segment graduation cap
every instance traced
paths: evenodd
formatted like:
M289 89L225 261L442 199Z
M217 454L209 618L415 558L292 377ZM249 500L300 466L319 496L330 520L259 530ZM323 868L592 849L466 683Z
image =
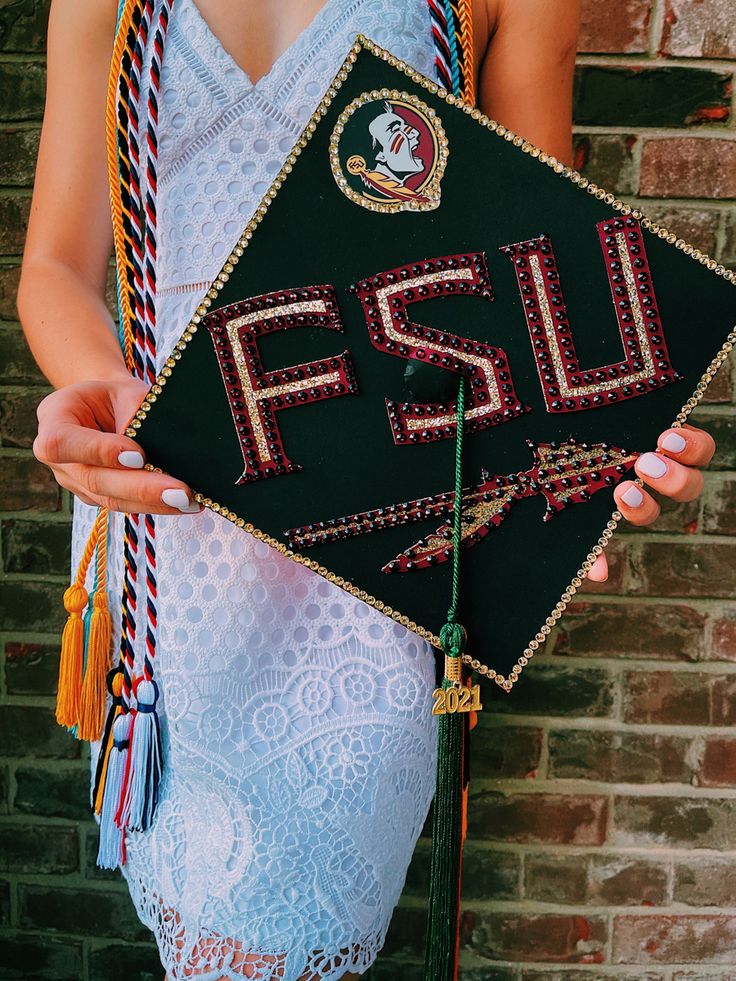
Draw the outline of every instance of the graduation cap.
M445 673L426 710L438 714L438 780L435 806L426 977L450 979L456 970L463 795L467 788L468 715L482 707L481 676L505 693L510 692L618 526L612 491L664 428L683 424L731 349L736 312L735 274L363 37L359 38L176 346L127 432L144 447L149 464L187 482L203 504L443 649Z

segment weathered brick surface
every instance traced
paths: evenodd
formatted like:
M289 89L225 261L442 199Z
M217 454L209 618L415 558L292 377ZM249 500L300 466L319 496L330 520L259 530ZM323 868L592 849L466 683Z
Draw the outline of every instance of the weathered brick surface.
M729 0L665 0L665 16L660 48L662 53L679 57L736 58L736 26L733 15L733 8Z
M0 537L2 544L6 572L23 573L68 575L70 566L70 525L66 522L62 522L42 524L35 521L9 520L2 523Z
M61 500L61 493L51 471L29 454L22 456L16 455L0 456L0 490L2 494L4 509L10 511L25 511L30 510L55 511L59 509Z
M613 809L613 830L611 842L616 845L632 847L651 847L664 846L688 849L694 848L731 849L736 848L736 800L701 797L667 797L622 795L615 798Z
M736 944L736 917L724 915L696 915L644 916L623 915L614 917L613 938L613 958L615 962L624 964L639 963L705 962L717 964L731 964Z
M478 956L500 960L525 961L532 959L542 962L567 963L598 963L604 959L604 947L607 936L605 919L596 916L545 914L534 916L507 912L491 913L482 912L474 917L467 947Z
M571 778L598 780L614 783L654 783L663 782L690 783L694 772L686 759L690 738L658 734L563 729L551 732L549 738L549 775L560 779Z
M700 659L705 650L704 628L707 618L696 609L682 604L625 603L610 605L579 601L569 606L562 619L553 650L553 654L576 657L639 658L694 661Z
M468 807L468 833L475 838L506 842L590 845L602 844L606 837L606 824L608 812L608 798L600 795L530 794L504 794L493 791L474 791L471 786Z
M79 867L79 849L77 829L71 826L43 827L16 822L11 823L0 823L0 872L61 874L75 872Z
M623 0L615 5L597 0L584 0L582 7L582 17L579 47L580 52L611 53L644 53L647 48L649 23L653 0Z
M15 695L53 695L56 691L58 671L59 645L8 640L5 644L5 682L8 693Z
M732 906L736 891L736 865L731 858L723 857L700 857L694 852L689 858L676 861L674 868L673 891L673 901L691 906L726 907Z
M642 152L639 192L642 196L657 198L703 198L708 199L736 197L736 141L710 138L699 139L684 136L668 138L653 137L644 141Z
M468 838L465 842L460 981L736 981L736 812L736 672L736 491L736 405L733 360L712 385L691 421L708 429L719 443L702 501L676 505L666 501L655 529L622 528L607 551L611 572L607 584L586 584L510 696L485 686L485 707L472 739ZM162 973L149 933L137 922L120 875L96 868L97 830L89 815L89 753L55 725L53 715L63 591L69 571L67 505L50 472L31 457L35 404L48 388L22 339L15 302L43 106L45 26L49 0L0 0L0 981L161 981ZM736 59L736 8L730 0L584 0L576 100L575 166L593 181L627 200L695 246L736 269L736 125L730 88ZM422 964L431 826L430 809L384 949L365 981L425 981ZM115 306L111 277L106 298Z
M623 195L634 194L636 190L637 170L634 153L638 138L634 135L604 134L589 134L583 133L576 136L574 147L574 168L594 180L608 191Z

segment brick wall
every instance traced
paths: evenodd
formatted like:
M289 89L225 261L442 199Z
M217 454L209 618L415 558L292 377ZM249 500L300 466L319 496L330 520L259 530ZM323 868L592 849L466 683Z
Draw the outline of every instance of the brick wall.
M666 507L655 530L623 533L613 542L609 584L588 588L510 698L487 695L495 710L484 712L473 743L473 780L464 892L463 981L734 981L736 974L736 645L735 546L736 422L731 375L725 368L695 420L715 434L720 446L700 502ZM31 454L35 404L47 390L24 346L13 303L43 103L46 0L0 0L0 503L1 535L0 650L0 979L63 981L144 981L161 978L154 951L117 877L96 872L94 826L87 815L87 755L53 723L53 706L62 592L68 567L69 501ZM725 263L736 266L736 120L732 85L736 52L736 6L729 0L586 0L576 100L576 166ZM374 980L419 979L429 840L422 838Z

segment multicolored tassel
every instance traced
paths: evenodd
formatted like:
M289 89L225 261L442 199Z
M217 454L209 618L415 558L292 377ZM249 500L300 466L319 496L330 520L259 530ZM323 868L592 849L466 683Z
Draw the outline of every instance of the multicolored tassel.
M113 742L107 762L100 817L99 842L97 861L98 868L115 869L124 862L125 852L124 831L119 827L116 818L129 761L129 751L132 720L130 713L123 713L115 718L112 729Z

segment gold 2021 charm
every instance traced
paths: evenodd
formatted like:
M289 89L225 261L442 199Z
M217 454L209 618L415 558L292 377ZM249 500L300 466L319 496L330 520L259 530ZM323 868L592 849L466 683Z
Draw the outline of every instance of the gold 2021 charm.
M463 685L444 688L436 688L433 692L434 703L432 709L432 715L452 714L459 712L481 711L482 707L480 700L480 684L469 687Z

